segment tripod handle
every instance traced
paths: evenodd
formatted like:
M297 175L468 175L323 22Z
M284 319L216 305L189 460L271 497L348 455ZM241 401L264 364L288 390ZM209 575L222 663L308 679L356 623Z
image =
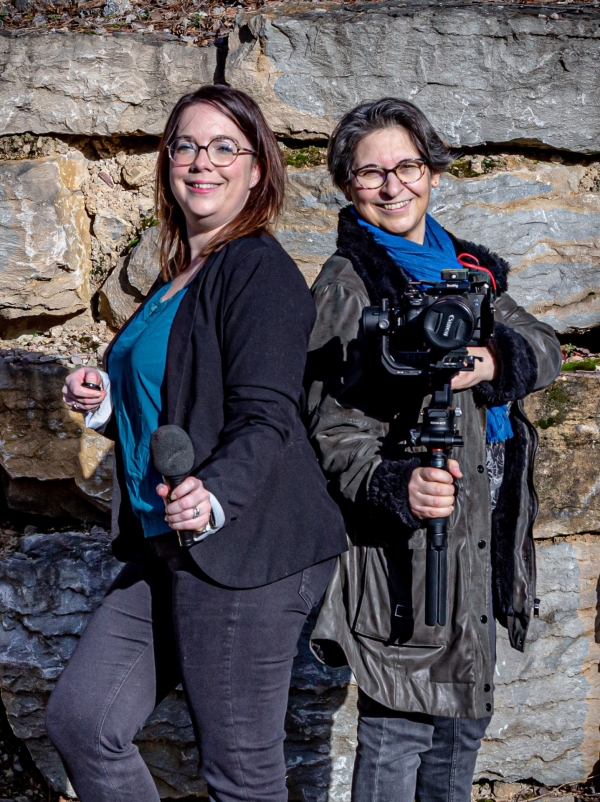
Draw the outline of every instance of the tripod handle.
M446 452L440 448L441 449L434 449L429 456L429 466L448 471L448 457Z
M434 518L428 520L427 525L425 622L427 626L445 625L447 616L447 518ZM431 467L447 470L448 457L445 451L441 449L432 449L429 461Z

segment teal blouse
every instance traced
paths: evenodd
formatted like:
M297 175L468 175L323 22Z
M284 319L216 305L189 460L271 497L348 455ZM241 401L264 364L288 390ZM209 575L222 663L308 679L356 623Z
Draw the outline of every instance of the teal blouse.
M161 301L170 287L170 283L158 291L124 330L112 349L109 362L112 402L121 444L126 482L134 512L140 518L145 536L150 537L171 531L165 520L164 501L156 494L156 486L163 480L153 467L149 449L151 434L158 427L163 403L161 390L164 379L169 335L174 318L187 289L183 288L167 300Z

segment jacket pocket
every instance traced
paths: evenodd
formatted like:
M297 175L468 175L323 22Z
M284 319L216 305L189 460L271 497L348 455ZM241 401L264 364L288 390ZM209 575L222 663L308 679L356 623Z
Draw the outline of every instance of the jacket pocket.
M406 542L398 547L374 546L368 548L357 612L352 630L354 634L384 642L390 645L413 647L439 647L444 645L444 628L439 626L429 627L425 625L424 616L426 548L409 548ZM420 541L419 532L413 540Z

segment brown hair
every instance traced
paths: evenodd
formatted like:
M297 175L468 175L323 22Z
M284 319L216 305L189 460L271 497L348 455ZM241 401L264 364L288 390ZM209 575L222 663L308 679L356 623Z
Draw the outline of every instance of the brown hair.
M171 190L168 148L177 131L180 120L185 110L192 106L204 103L212 106L235 123L249 140L260 172L260 180L251 190L244 208L210 240L200 255L205 256L221 248L230 241L239 237L256 235L264 231L273 235L273 227L283 205L285 184L285 169L282 155L274 135L268 126L258 104L244 92L222 85L207 85L180 98L170 114L159 146L156 187L156 204L160 225L159 242L161 275L166 281L174 278L188 266L191 258L185 217Z

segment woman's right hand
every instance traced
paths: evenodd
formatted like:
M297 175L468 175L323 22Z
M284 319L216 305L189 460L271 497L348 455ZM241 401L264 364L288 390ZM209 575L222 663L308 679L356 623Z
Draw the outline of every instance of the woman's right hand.
M431 467L417 468L413 471L408 487L408 498L411 511L414 517L421 520L433 518L446 518L452 513L454 507L455 495L454 479L462 478L462 473L456 460L448 459L448 471Z
M62 391L64 403L72 410L84 413L95 412L100 406L107 394L103 386L103 382L101 374L95 369L82 367L74 371L66 377ZM82 386L84 382L94 383L100 386L100 391Z

